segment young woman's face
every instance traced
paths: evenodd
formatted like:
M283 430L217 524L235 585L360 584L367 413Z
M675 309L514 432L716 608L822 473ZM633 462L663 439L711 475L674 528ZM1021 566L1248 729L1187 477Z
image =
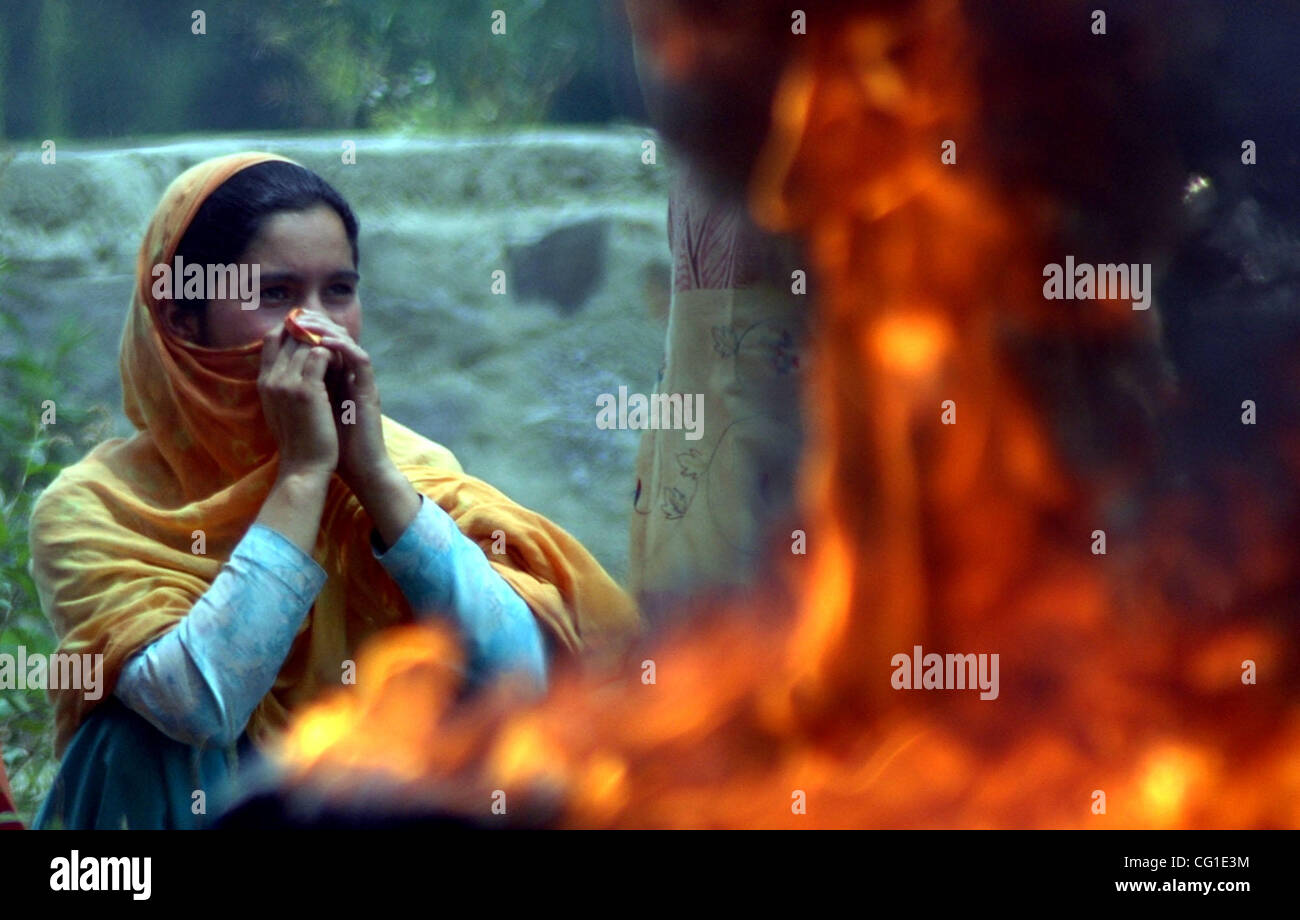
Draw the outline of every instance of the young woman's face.
M238 299L207 301L204 344L208 348L225 348L245 345L263 339L268 332L282 324L288 312L295 307L321 312L345 328L355 341L361 341L361 305L357 293L358 277L344 225L334 209L322 203L308 210L278 212L264 219L259 230L240 259L241 263L260 266L260 301L257 309L245 310ZM190 329L189 339L197 340L197 330Z

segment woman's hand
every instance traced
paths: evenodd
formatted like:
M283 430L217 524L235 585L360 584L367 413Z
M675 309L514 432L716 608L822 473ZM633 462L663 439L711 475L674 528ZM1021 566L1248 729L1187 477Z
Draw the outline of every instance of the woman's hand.
M336 358L326 373L326 380L334 410L339 447L338 473L366 509L385 543L394 544L419 511L419 495L393 463L385 448L379 393L369 356L353 339L344 327L318 311L303 311L296 316L297 325L321 337L321 346L330 350Z
M328 348L303 345L287 335L282 325L263 339L262 363L258 381L264 416L279 449L279 468L277 477L257 517L256 521L277 531L309 554L316 540L329 480L337 465L339 454L338 439L325 382L325 372L333 356Z
M262 361L258 384L265 419L279 448L281 477L291 474L322 474L327 478L339 463L339 440L325 382L325 374L331 359L331 350L322 346L307 346L294 339L281 326L263 339Z
M322 337L320 347L328 349L332 359L325 373L325 381L332 407L339 448L338 473L354 492L360 492L367 482L390 472L391 462L384 445L380 399L369 356L351 337L345 328L320 312L303 310L295 319L301 327Z

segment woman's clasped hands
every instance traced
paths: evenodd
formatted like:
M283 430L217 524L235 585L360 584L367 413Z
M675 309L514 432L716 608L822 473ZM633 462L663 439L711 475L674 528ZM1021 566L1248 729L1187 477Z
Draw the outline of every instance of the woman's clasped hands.
M384 446L380 400L371 360L344 327L317 310L295 312L295 324L319 337L320 345L312 345L297 338L285 324L279 324L264 338L259 386L265 418L280 449L280 473L337 473L355 494L364 494L367 485L396 472Z

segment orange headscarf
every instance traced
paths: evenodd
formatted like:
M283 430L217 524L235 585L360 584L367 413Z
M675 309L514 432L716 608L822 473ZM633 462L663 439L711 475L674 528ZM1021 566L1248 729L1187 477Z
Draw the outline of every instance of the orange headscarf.
M172 262L178 243L203 200L235 172L257 163L285 158L262 152L212 158L189 169L169 186L153 216L138 257L135 286L121 342L120 361L125 413L139 431L133 437L104 442L58 476L34 506L30 532L33 580L66 654L103 654L103 696L89 701L76 689L50 690L56 709L56 752L61 752L89 711L111 692L129 656L179 623L210 585L259 512L276 476L279 454L263 415L257 387L261 342L228 349L207 349L166 334L152 290L152 265ZM449 450L384 417L386 450L415 487L449 513L462 532L488 551L498 530L505 532L507 555L487 558L531 609L557 646L573 653L617 646L640 627L639 615L630 599L577 540L550 521L514 503L490 485L465 474ZM248 734L263 747L286 725L290 713L328 687L339 687L342 665L365 639L384 627L414 619L408 603L369 548L370 518L337 475L332 477L313 557L329 575L271 689L250 718ZM193 551L201 529L207 554Z

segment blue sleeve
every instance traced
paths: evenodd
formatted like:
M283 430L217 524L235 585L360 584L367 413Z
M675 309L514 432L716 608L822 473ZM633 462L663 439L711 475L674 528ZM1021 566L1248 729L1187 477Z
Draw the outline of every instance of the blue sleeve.
M325 571L306 553L274 529L254 523L206 592L178 625L135 654L123 668L114 694L167 736L196 747L210 741L224 747L234 743L243 732L254 709L271 688L301 624L327 577Z
M419 513L393 546L375 554L400 588L418 617L447 616L458 626L467 648L470 684L480 684L499 672L516 671L529 675L540 691L546 687L546 662L541 629L529 607L490 564L482 549L460 531L450 516L437 503L422 496Z

